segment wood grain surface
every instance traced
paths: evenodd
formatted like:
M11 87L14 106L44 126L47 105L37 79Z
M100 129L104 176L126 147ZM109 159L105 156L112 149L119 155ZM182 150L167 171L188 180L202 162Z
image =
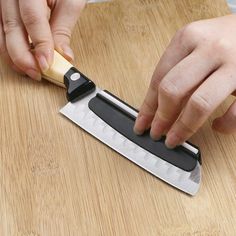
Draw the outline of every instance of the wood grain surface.
M208 235L236 235L236 135L225 136L211 131L211 123L213 118L221 114L232 100L231 97L214 113L210 119L190 141L201 147L203 159L203 172L201 188L196 197L191 197L173 188L149 174L108 148L60 115L57 110L66 103L65 90L45 81L38 83L15 73L1 60L0 67L0 213L0 236L31 236L130 235L159 235L169 236L176 235L193 236ZM82 14L73 36L73 46L76 56L76 65L100 87L108 89L135 107L139 107L144 97L154 68L165 48L177 29L192 21L224 15L228 13L225 0L122 0L105 3L88 5Z

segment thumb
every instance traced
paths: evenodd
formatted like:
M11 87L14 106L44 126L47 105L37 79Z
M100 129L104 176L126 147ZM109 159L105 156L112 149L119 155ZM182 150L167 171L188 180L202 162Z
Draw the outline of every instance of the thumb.
M217 118L213 121L212 128L219 132L227 134L231 134L235 132L236 132L236 101L234 101L223 116L218 118Z
M79 16L80 11L81 12L85 5L85 1L83 0L60 0L59 2L58 0L56 5L53 9L51 13L50 24L55 46L55 49L68 59L70 61L74 59L74 55L72 50L70 46L70 42L73 29L76 23Z

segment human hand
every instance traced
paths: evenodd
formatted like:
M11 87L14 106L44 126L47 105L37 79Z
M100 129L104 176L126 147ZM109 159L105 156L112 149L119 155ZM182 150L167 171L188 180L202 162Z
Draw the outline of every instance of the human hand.
M218 18L194 22L186 26L177 32L164 53L159 62L153 75L149 88L135 124L134 130L137 134L141 134L147 129L151 127L150 134L154 140L158 140L162 135L166 135L165 143L167 147L172 148L182 143L189 138L199 129L212 113L230 94L234 93L236 86L236 15L232 15ZM224 133L232 133L236 131L236 101L229 108L223 116L214 120L212 127L217 130Z
M52 62L54 48L69 60L73 60L73 53L70 47L70 40L73 28L81 11L85 4L85 0L4 0L0 0L0 17L1 21L0 28L0 54L17 72L25 73L30 77L37 80L41 79L40 69L45 72ZM30 45L29 38L31 39L34 47L34 52L32 52Z

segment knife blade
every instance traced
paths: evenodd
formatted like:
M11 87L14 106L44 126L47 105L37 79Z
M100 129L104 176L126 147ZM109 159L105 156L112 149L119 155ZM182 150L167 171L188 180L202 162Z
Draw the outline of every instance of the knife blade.
M195 195L199 190L201 179L201 159L200 150L195 146L188 142L183 143L182 145L173 150L167 149L164 143L164 139L154 142L147 133L142 136L136 136L133 132L133 127L138 111L112 94L95 86L95 84L58 53L55 50L54 61L49 70L43 73L44 78L58 85L66 88L67 100L70 102L60 110L62 114L102 142L117 152L155 176L173 186L191 195Z

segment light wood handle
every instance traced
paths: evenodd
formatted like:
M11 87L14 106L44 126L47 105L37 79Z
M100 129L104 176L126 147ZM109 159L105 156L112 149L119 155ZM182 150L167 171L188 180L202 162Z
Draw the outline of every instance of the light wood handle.
M62 87L65 87L64 81L64 77L67 72L74 66L69 62L61 55L56 51L54 49L54 60L52 64L48 70L42 73L42 77L47 80L53 83Z

